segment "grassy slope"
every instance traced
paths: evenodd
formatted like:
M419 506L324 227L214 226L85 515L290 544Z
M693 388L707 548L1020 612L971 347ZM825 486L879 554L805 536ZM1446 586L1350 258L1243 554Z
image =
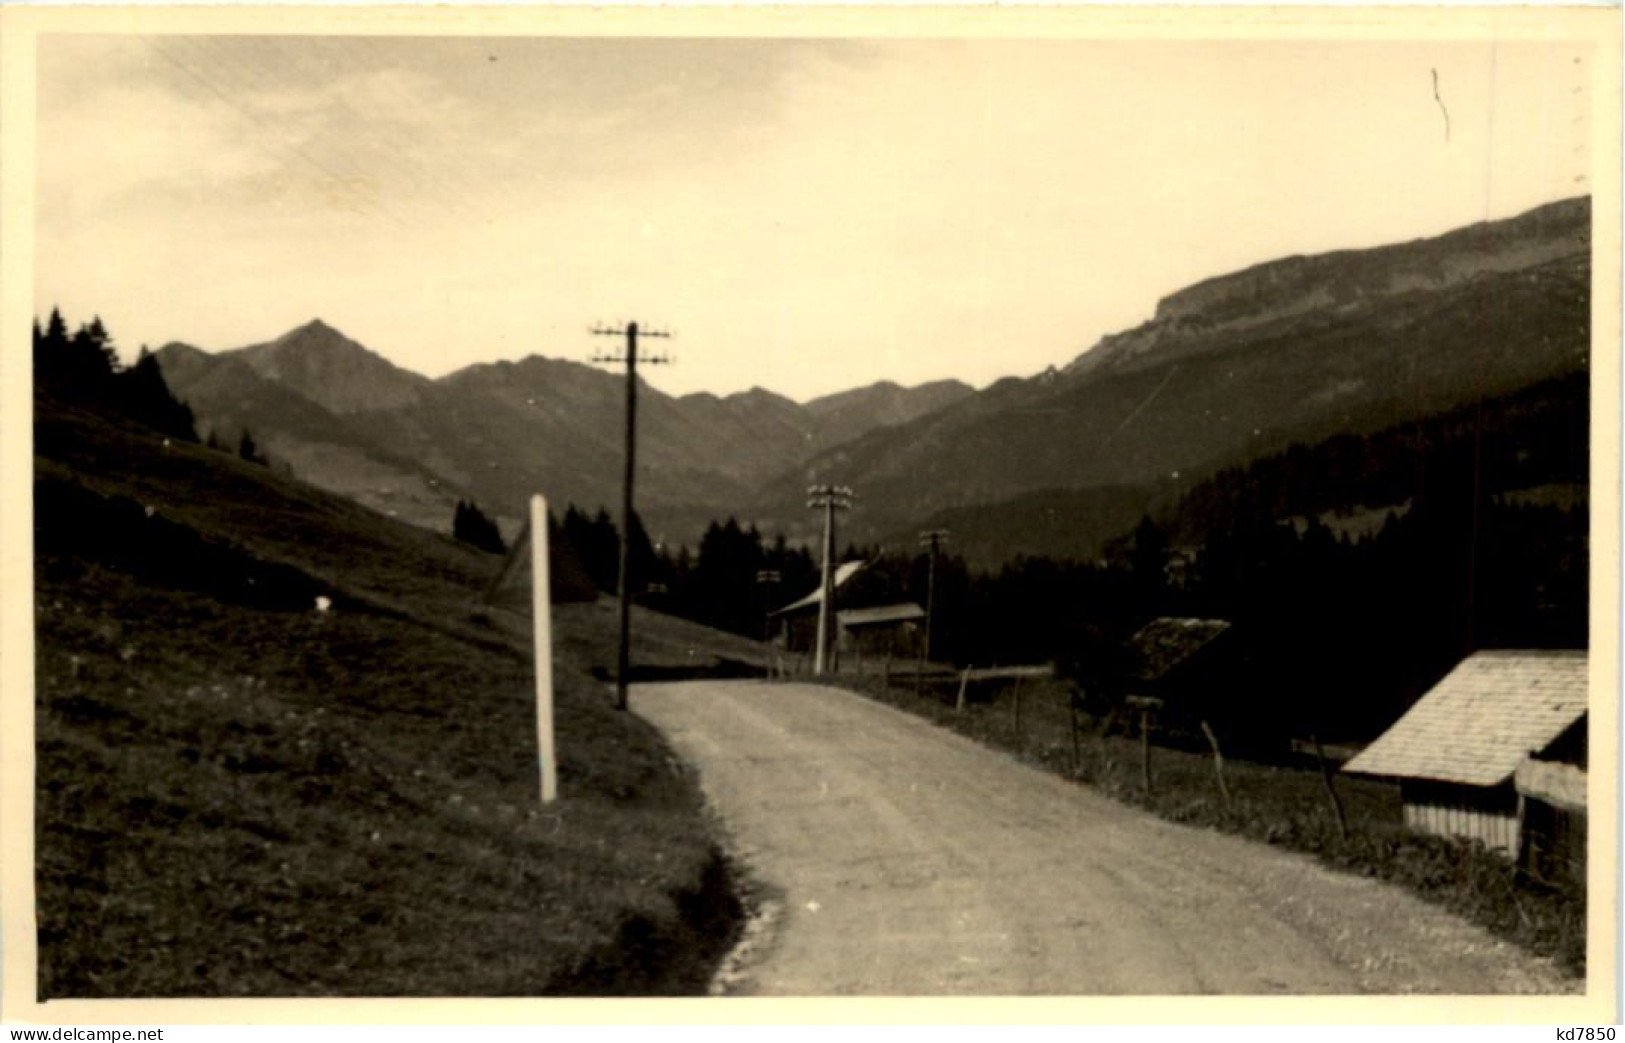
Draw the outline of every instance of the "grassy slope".
M589 671L612 662L612 614L590 605L560 607L555 661L561 801L544 812L536 800L528 620L506 608L481 609L474 600L497 560L251 465L42 400L36 420L37 578L37 857L41 996L490 995L684 990L701 983L707 942L726 943L732 910L694 784L648 726L614 710ZM703 649L714 634L688 625L645 626L670 661L670 648ZM332 612L314 610L317 593L334 599Z

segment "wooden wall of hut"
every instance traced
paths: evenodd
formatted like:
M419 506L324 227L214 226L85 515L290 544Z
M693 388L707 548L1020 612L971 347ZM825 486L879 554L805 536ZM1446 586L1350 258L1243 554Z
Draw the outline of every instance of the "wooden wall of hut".
M1405 825L1411 829L1436 835L1482 841L1488 847L1514 857L1520 849L1520 835L1516 794L1510 783L1495 787L1476 787L1422 780L1405 780L1401 786Z

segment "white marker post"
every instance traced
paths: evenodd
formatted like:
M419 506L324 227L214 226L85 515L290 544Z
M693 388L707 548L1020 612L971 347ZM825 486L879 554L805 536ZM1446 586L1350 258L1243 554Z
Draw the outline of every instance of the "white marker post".
M545 498L537 494L530 500L530 539L532 551L532 597L536 687L538 756L541 800L544 805L554 802L557 795L557 769L554 752L553 683L552 675L548 512Z

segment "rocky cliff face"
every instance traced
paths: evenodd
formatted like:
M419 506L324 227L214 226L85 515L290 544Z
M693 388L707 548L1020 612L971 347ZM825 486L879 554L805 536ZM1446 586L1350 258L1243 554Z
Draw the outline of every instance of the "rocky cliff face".
M1584 198L1550 204L1514 218L1471 226L1439 237L1375 249L1283 258L1192 285L1160 300L1152 320L1134 329L1106 337L1066 368L1071 375L1133 367L1151 356L1164 362L1172 351L1186 356L1229 343L1233 337L1273 332L1303 316L1348 316L1414 294L1436 293L1491 275L1531 270L1568 261L1580 266L1588 263L1590 247L1590 203Z
M863 508L849 524L856 540L868 519L896 530L939 511L1000 503L1040 491L1138 486L1341 434L1371 431L1583 371L1589 363L1589 201L1580 198L1432 239L1372 249L1284 259L1197 284L1164 299L1151 322L1103 340L1062 372L1003 382L910 423L880 429L814 457L792 475L764 489L758 517L788 521L805 514L799 494L809 480L839 481L861 491ZM1041 524L1034 512L1015 510L1006 535Z

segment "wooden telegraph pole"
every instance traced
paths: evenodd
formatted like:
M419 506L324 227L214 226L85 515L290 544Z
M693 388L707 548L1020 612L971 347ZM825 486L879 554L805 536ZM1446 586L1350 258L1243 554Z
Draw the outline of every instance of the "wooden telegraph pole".
M915 694L919 694L924 671L932 650L935 575L938 556L941 544L946 543L949 535L948 530L931 530L920 533L919 545L929 547L929 555L925 637L921 647L915 685Z
M831 610L834 598L835 511L850 508L851 489L843 486L813 485L808 488L808 507L824 509L824 538L820 609L818 618L814 664L814 676L821 676L825 672L832 627Z
M763 615L763 635L764 652L767 659L766 673L769 678L773 677L776 654L773 648L771 625L771 602L772 592L782 580L781 571L764 569L756 572L756 582L762 591Z
M601 354L592 357L594 363L624 363L626 376L625 420L625 459L618 569L619 637L615 707L620 710L627 710L630 661L630 608L631 590L629 576L631 530L634 511L634 498L637 366L640 361L649 364L664 364L671 361L667 355L640 358L638 354L638 338L669 338L669 332L640 329L635 321L620 328L597 326L590 331L595 336L625 337L626 346L623 355Z

